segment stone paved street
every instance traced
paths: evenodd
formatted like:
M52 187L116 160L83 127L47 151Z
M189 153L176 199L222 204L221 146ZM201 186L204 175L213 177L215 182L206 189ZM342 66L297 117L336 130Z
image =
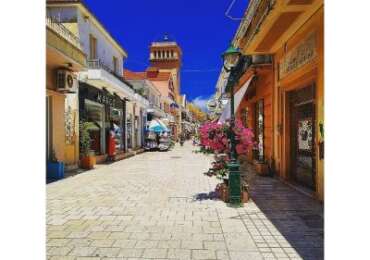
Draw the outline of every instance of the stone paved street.
M211 156L192 153L194 147L187 143L182 147L177 145L171 152L147 152L125 160L108 165L99 166L93 170L47 185L47 258L52 260L145 259L228 259L232 260L285 259L307 259L318 260L323 259L323 244L322 207L316 202L302 195L275 179L249 175L253 201L249 201L243 208L232 208L215 198L212 192L219 180L202 175L210 166Z

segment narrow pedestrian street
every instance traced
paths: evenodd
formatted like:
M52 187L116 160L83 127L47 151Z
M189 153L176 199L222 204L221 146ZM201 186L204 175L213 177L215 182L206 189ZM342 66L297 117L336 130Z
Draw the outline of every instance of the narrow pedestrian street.
M248 176L252 199L241 208L233 208L216 198L214 190L219 180L201 174L209 168L213 157L194 153L195 147L188 142L182 147L177 144L170 152L146 152L124 160L107 165L98 165L95 169L47 185L47 254L49 260L136 259L228 259L232 260L277 259L307 259L318 260L323 259L323 235L322 206L317 202L301 194L277 180L269 177L260 177L251 172Z

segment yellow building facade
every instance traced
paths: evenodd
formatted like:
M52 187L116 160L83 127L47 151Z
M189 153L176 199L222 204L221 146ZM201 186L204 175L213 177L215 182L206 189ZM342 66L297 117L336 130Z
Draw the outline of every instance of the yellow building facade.
M324 201L324 49L324 36L323 32L324 16L324 6L322 0L300 1L296 0L284 1L277 1L271 0L257 1L251 0L245 15L246 19L241 23L232 43L241 48L244 55L263 54L269 54L273 56L273 82L272 105L273 124L272 135L272 149L273 167L281 179L312 195L320 201Z
M79 40L74 34L61 24L47 17L46 22L46 87L46 110L47 156L47 160L51 160L54 155L58 161L64 162L67 170L78 167L79 156L78 103L78 82L74 73L83 70L86 66L86 56L82 50ZM70 82L70 88L67 87ZM66 87L62 84L66 84Z

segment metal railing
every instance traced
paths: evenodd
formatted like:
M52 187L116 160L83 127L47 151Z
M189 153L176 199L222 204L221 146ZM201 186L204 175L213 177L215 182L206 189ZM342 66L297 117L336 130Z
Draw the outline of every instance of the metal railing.
M137 94L144 99L147 100L147 99L144 94L143 94L139 92L127 81L122 77L124 76L119 75L117 71L115 71L99 59L91 59L87 61L88 68L93 69L102 69L109 73L126 85L131 89Z
M135 90L128 82L124 80L124 78L120 75L119 75L117 71L115 71L99 59L90 59L87 61L88 67L88 68L93 69L102 69L106 71L111 74L122 82L129 86L131 89ZM137 92L136 90L135 92Z
M78 37L67 28L60 22L51 17L46 17L46 26L52 30L72 44L79 49L82 50L83 45Z

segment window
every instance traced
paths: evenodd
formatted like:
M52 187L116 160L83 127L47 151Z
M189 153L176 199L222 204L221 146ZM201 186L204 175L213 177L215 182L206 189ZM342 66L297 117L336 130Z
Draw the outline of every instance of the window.
M248 114L249 110L247 106L246 108L242 109L241 114L242 123L244 127L248 127L248 119L249 121Z
M174 52L175 51L171 50L171 58L174 58Z
M166 58L167 58L171 57L169 55L169 51L166 51Z
M90 34L89 38L90 50L90 54L89 52L90 59L97 59L97 40L94 36Z
M113 58L113 70L116 75L118 72L118 60L114 55Z
M255 105L255 125L256 123L255 131L256 131L255 135L257 143L257 150L256 159L260 161L264 161L264 104L263 99L260 99Z

